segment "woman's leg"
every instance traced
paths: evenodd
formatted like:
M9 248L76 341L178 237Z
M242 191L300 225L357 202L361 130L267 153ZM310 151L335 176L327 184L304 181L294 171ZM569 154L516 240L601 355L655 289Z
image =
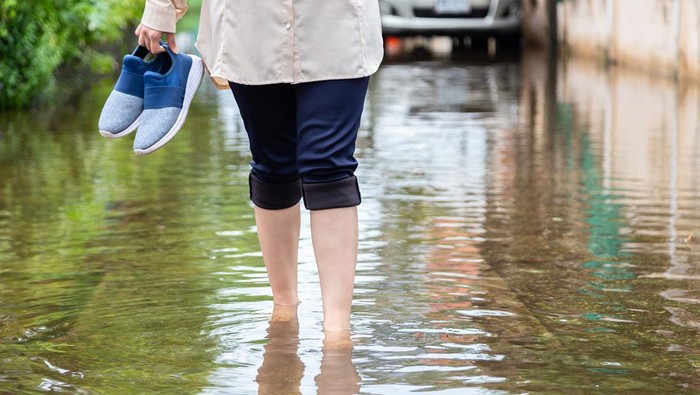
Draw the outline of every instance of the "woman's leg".
M348 207L311 211L311 218L312 241L319 272L323 302L324 320L324 331L341 331L350 329L350 319L356 263L358 248L358 230L357 207Z
M298 245L300 229L300 207L298 203L292 207L278 210L271 210L255 207L255 216L258 236L273 296L273 300L276 305L296 305L299 301L297 293L297 279Z
M253 158L250 179L250 194L254 207L258 237L273 296L273 300L276 305L298 305L297 284L298 247L300 228L300 209L301 189L296 158L297 135L296 130L296 111L294 89L288 84L249 86L231 83L231 87L235 97L249 137L250 147Z
M353 155L369 78L356 79L313 82L297 86L298 163L306 207L311 211L311 226L313 247L319 271L323 302L324 318L324 331L349 331L355 271L358 249L358 229L357 206L360 202L360 192L354 172L358 164Z

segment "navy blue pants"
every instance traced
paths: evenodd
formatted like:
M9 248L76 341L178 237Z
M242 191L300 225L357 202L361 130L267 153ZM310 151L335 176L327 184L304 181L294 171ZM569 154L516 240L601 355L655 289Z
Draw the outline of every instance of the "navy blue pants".
M356 79L333 80L294 84L244 85L231 82L230 85L239 108L249 140L252 156L250 180L250 196L256 206L267 209L281 209L293 206L303 197L305 206L310 210L357 206L361 199L357 180L354 174L358 164L353 154L368 85L369 77Z

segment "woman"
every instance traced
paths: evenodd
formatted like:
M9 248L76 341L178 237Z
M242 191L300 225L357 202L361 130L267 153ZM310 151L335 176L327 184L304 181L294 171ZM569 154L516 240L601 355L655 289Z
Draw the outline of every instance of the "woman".
M232 89L248 134L252 156L250 180L250 195L254 205L257 230L275 305L286 306L298 304L297 285L297 256L300 222L300 199L311 212L312 240L320 277L324 316L324 331L347 331L349 327L358 243L357 206L360 202L360 192L354 172L358 164L353 155L369 77L379 66L383 53L378 1L372 0L203 0L197 46L215 85ZM175 31L176 21L188 10L185 0L146 0L145 12L136 33L140 44L154 53L164 52L160 40L165 32L169 48L176 52Z

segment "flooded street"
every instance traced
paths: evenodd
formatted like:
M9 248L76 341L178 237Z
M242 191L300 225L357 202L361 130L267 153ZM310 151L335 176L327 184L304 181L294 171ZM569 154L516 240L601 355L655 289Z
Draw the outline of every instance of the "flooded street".
M371 82L357 149L363 200L360 210L360 249L353 313L353 352L322 347L320 292L310 236L308 212L303 212L299 272L299 322L271 323L272 300L258 244L248 190L249 157L245 133L231 91L216 91L206 80L194 102L184 129L165 149L143 158L131 152L132 137L109 142L96 131L98 114L112 86L108 79L59 111L0 114L0 394L28 392L190 394L408 394L632 393L679 394L700 391L700 88L630 71L607 70L585 60L552 64L533 52L485 63L467 55L443 58L420 54L387 60Z

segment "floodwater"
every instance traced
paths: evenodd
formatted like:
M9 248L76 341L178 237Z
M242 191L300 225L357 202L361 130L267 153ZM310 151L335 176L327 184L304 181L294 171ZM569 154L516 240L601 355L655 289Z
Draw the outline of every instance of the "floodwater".
M532 53L486 62L468 54L439 57L422 52L388 60L372 81L357 148L364 201L360 208L360 249L353 315L353 352L322 347L320 290L309 236L308 213L304 213L299 268L301 304L297 321L270 323L272 305L247 194L248 144L231 94L203 84L183 130L166 148L144 158L132 155L130 139L107 141L95 131L99 111L112 86L108 80L54 111L4 114L0 117L0 393L16 394L49 391L92 394L340 394L699 393L700 387L700 92L696 87L582 61L554 64Z

